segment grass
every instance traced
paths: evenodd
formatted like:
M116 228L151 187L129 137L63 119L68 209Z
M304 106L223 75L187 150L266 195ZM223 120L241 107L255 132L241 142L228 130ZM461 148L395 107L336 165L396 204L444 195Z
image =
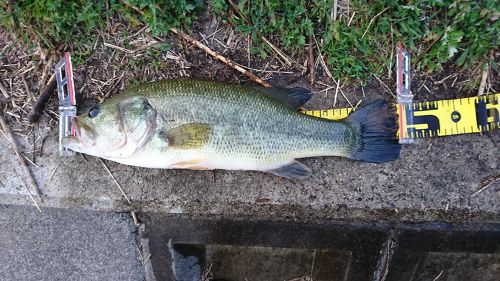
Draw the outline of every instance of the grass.
M411 52L418 67L429 72L440 71L448 62L466 68L480 68L488 61L496 69L496 63L491 59L490 52L498 47L500 36L499 8L496 0L473 1L467 0L416 0L404 2L393 0L368 1L362 0L291 0L287 1L271 0L248 0L234 1L245 18L238 17L229 4L228 0L210 0L209 8L241 32L251 36L253 43L252 53L265 58L270 51L268 45L262 42L261 35L271 39L290 53L303 58L309 37L314 36L323 55L333 74L346 80L366 81L372 73L379 75L391 69L394 53L394 47L397 41L402 41ZM88 51L83 46L92 44L96 39L92 32L105 26L110 18L118 18L132 26L147 25L154 36L166 34L170 27L182 27L187 30L196 17L197 12L207 8L203 0L115 0L103 1L83 0L67 1L45 0L12 1L2 0L0 4L0 26L10 30L27 43L37 42L47 48L66 49L77 49L83 57ZM332 9L337 1L337 13Z
M196 19L195 13L204 7L203 0L111 0L107 1L89 0L60 1L56 0L39 0L13 1L1 0L0 5L0 25L15 33L27 43L40 42L47 48L68 49L81 49L84 44L91 44L96 40L96 36L92 36L91 32L96 29L102 29L110 17L119 17L132 26L148 25L154 36L166 34L170 27L188 27ZM141 14L136 13L135 8L140 9Z
M354 0L337 2L337 16L333 14L334 0L295 0L289 1L267 0L243 0L238 2L238 9L251 22L250 26L244 19L229 15L231 9L226 0L212 0L212 5L222 18L226 19L240 31L251 35L253 40L257 45L252 52L265 57L269 49L259 40L259 34L277 39L283 47L297 54L303 55L308 37L314 34L319 42L321 51L334 74L338 77L353 78L363 80L372 73L379 74L391 67L393 48L397 41L402 41L418 61L418 67L429 72L441 70L444 64L452 62L461 67L479 66L489 60L488 52L498 48L500 33L499 9L496 0L474 1L433 0L429 1L415 0L400 5L401 1L389 0L374 1Z

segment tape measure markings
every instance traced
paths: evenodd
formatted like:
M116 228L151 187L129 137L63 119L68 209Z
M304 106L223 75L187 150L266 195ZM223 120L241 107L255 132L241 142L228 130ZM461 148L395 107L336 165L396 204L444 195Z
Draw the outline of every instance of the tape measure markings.
M403 134L404 137L417 138L421 138L487 132L500 127L500 93L482 96L447 100L416 102L407 105L395 104L395 109L399 117L400 128L397 135ZM304 111L303 113L317 117L335 120L345 119L352 112L352 108L335 108L337 109L319 110L312 110ZM407 124L408 117L412 120L411 124ZM413 110L407 107L410 106Z

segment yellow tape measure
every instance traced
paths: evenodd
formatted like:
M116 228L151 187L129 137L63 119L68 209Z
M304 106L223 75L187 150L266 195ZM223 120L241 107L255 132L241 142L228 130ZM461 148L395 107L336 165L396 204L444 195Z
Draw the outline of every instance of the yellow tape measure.
M494 94L449 100L443 100L427 102L414 102L409 105L394 104L395 108L399 116L399 124L398 136L402 134L404 138L421 138L485 132L500 128L500 93ZM304 113L312 116L334 120L346 118L352 110L351 108L341 108L339 109L317 110L304 111Z

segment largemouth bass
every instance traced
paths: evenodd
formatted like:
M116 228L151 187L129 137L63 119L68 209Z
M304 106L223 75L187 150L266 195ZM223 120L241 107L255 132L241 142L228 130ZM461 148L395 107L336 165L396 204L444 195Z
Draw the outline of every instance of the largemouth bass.
M78 116L74 120L76 136L63 139L63 145L72 150L129 165L156 168L255 170L269 172L283 177L302 179L311 175L311 170L295 159L299 158L322 156L340 156L358 160L377 163L394 160L399 157L400 147L396 139L396 126L395 119L384 101L377 101L358 110L342 121L331 121L306 115L296 111L313 95L303 88L285 89L251 87L196 80L166 80L135 86L91 109L88 113Z

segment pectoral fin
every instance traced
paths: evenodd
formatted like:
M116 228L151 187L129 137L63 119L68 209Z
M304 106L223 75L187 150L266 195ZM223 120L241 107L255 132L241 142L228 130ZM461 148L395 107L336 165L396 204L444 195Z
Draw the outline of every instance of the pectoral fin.
M169 146L178 148L187 149L199 148L208 143L210 136L211 130L211 126L207 124L197 123L190 123L173 128L167 131L164 135L167 141Z
M287 165L271 170L266 171L275 175L291 179L303 179L309 177L312 173L312 172L308 167L297 161L295 161Z

